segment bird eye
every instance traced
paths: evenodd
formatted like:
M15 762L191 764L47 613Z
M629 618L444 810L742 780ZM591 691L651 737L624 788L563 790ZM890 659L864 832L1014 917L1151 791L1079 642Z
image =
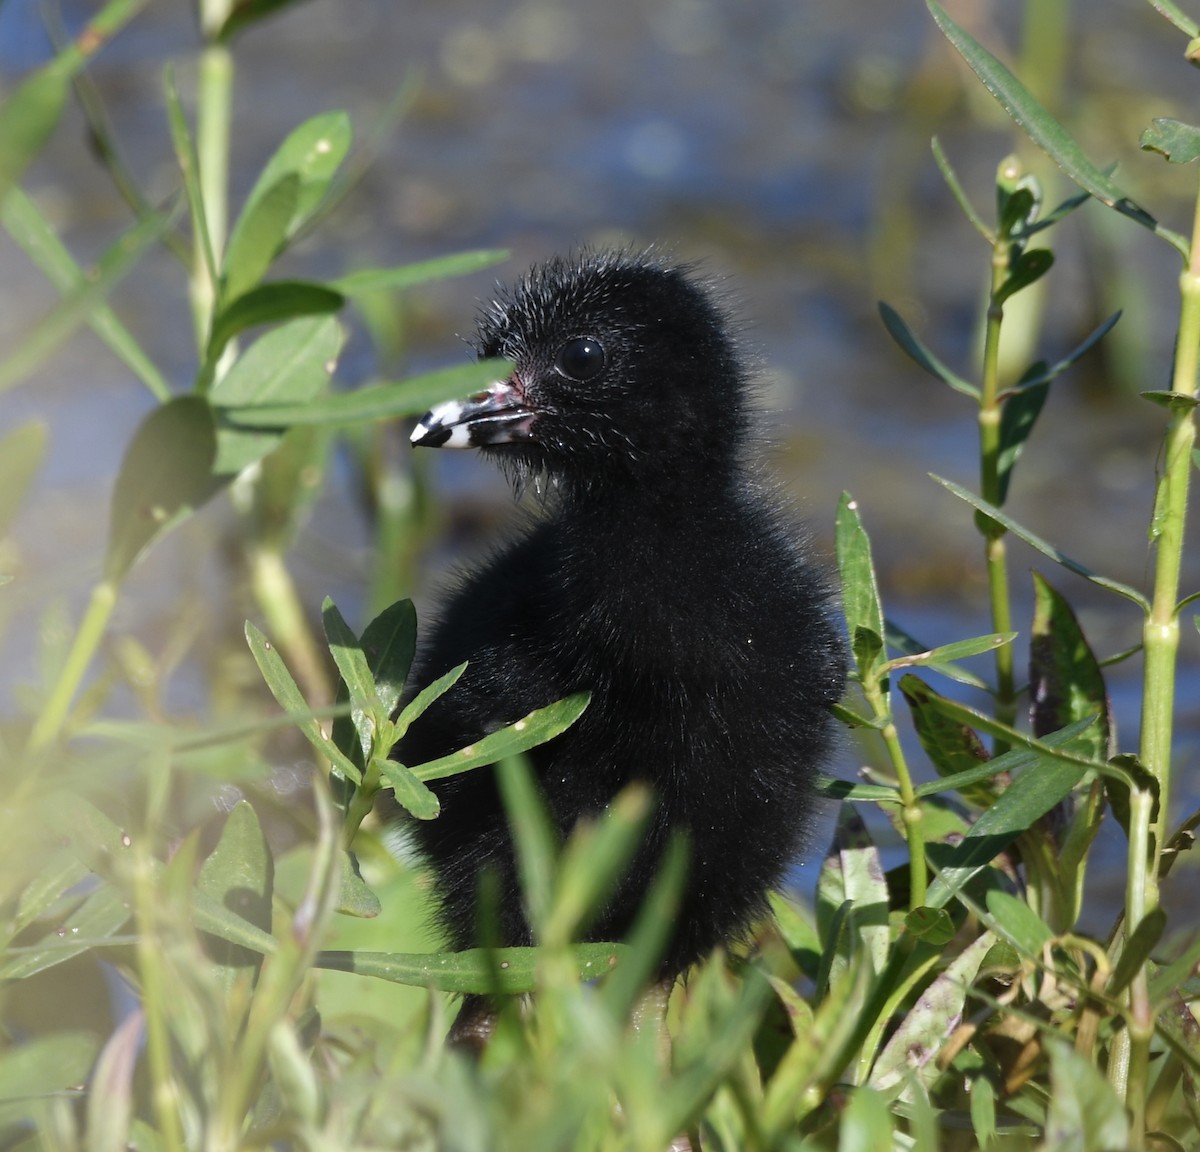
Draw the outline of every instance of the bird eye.
M567 341L559 350L555 363L556 370L569 379L581 382L593 379L602 371L605 365L605 353L603 347L597 340L587 337L578 337Z

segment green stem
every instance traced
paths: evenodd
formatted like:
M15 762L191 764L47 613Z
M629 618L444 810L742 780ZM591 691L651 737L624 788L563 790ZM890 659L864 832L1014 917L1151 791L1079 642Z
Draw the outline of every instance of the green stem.
M1002 502L1000 472L1001 437L1000 370L1000 339L1004 308L996 302L998 293L1008 274L1009 244L1006 239L998 239L993 249L989 303L986 324L981 393L978 417L980 442L981 492L984 499L998 507ZM1013 631L1004 528L981 518L978 523L985 539L985 554L993 632ZM1015 719L1015 682L1012 645L1002 645L995 650L997 682L996 718L1011 727ZM1007 750L1007 744L997 739L993 751L997 756Z
M205 45L200 55L198 74L196 143L201 194L209 241L218 260L223 253L228 222L228 185L234 72L232 57L227 47L216 40L216 34L229 15L231 0L201 0L200 13ZM211 276L200 236L194 236L191 284L192 310L200 349L207 341L219 286Z
M1157 783L1157 797L1137 786L1131 792L1130 823L1125 918L1127 933L1133 933L1144 917L1158 907L1161 858L1167 835L1171 785L1173 718L1176 659L1179 641L1178 601L1193 447L1195 442L1194 409L1187 403L1174 404L1165 440L1163 469L1156 496L1153 529L1156 546L1154 588L1150 610L1144 624L1144 674L1139 757ZM1128 1065L1125 1100L1133 1121L1133 1139L1142 1147L1145 1129L1146 1085L1154 1023L1148 990L1148 976L1144 966L1130 984L1126 1037ZM1180 274L1180 316L1172 391L1196 397L1200 368L1200 197L1198 193L1188 267Z
M882 722L881 735L896 776L901 802L901 813L909 855L910 895L909 908L914 909L923 906L926 898L928 869L926 859L926 849L921 826L922 812L883 686L877 679L863 684L864 695L872 710L874 719Z
M118 589L114 582L105 580L94 588L85 614L63 667L31 731L27 749L32 752L43 750L56 740L61 730L78 687L100 644L115 605Z

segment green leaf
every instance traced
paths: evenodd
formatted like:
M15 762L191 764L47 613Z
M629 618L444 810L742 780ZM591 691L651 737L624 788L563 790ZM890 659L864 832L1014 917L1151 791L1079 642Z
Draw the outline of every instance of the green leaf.
M395 722L396 726L397 739L401 738L415 719L421 715L439 698L456 683L468 666L464 661L422 689L403 709Z
M498 993L510 996L534 991L540 950L535 948L507 948L495 950L475 949L452 953L412 954L360 951L324 951L317 954L314 965L324 969L356 973L394 982L451 993ZM570 952L581 980L596 979L613 969L624 952L623 945L602 943L574 945Z
M253 289L285 246L317 209L349 150L353 134L348 114L336 111L315 116L292 131L269 160L252 189L230 235L223 270L222 299L228 302Z
M284 403L306 404L325 391L345 338L343 327L331 316L296 319L264 334L249 347L208 393L220 419L227 407ZM234 476L278 446L283 436L279 430L253 431L230 426L223 419L218 431L217 456L213 471L222 476Z
M912 662L926 667L956 682L986 691L988 687L987 682L981 677L952 663L945 663L940 659L923 659L939 649L931 649L903 629L892 620L885 618L885 638L888 647L901 653L902 657L922 657Z
M932 474L932 479L1019 538L1063 567L1085 578L1098 586L1114 592L1134 602L1146 612L1150 610L1149 602L1141 593L1129 586L1099 575L1071 558L1020 525L994 506L956 483Z
M1200 158L1200 128L1180 121L1168 118L1155 118L1141 136L1139 146L1142 150L1157 152L1173 164L1188 164Z
M868 1082L870 1088L879 1093L897 1089L912 1077L928 1089L943 1074L935 1059L962 1018L968 994L985 958L995 941L990 933L984 932L955 957L908 1009L876 1060ZM888 1143L863 1146L882 1149L893 1145ZM911 1088L902 1092L902 1099L910 1094Z
M1127 196L1107 174L1091 162L1068 132L1036 99L1005 65L984 48L946 14L937 0L926 0L927 6L942 31L1005 111L1023 131L1059 165L1073 181L1101 202L1132 219L1169 242L1186 257L1188 250L1186 239L1160 226L1152 216Z
M173 224L176 213L172 211L146 216L120 237L106 250L93 270L70 290L47 316L34 325L0 366L0 392L12 386L33 371L81 324L88 322L116 285Z
M380 757L372 759L372 766L389 787L393 788L397 802L418 820L434 820L440 813L440 804L435 794L407 767L395 761Z
M1099 716L1099 723L1090 733L1089 757L1104 760L1113 755L1110 710L1103 674L1069 604L1036 570L1034 574L1035 610L1031 634L1030 661L1030 686L1032 727L1035 735L1044 736L1084 717Z
M1106 986L1106 993L1113 998L1119 997L1151 958L1152 953L1159 943L1167 927L1167 914L1160 908L1155 908L1145 915L1131 934L1127 936Z
M25 496L45 453L47 433L45 424L38 421L31 421L12 430L0 440L0 540L7 534L24 501Z
M1149 0L1150 5L1178 29L1186 34L1189 38L1194 39L1200 35L1200 25L1193 19L1182 12L1172 0Z
M1047 249L1032 249L1021 254L1012 267L1008 276L995 294L994 303L1001 306L1013 295L1031 285L1047 273L1054 263L1053 253Z
M829 983L835 984L852 973L857 955L865 957L873 973L882 973L887 962L890 936L888 921L889 896L879 853L862 819L851 805L843 803L831 848L822 865L817 884L817 925L826 957Z
M841 1115L838 1130L838 1147L845 1152L856 1150L892 1148L896 1146L895 1131L888 1102L881 1093L865 1087L850 1090L848 1100Z
M37 940L22 948L10 948L0 968L0 980L15 980L28 978L100 946L126 925L130 919L131 909L120 894L107 883L87 895L72 913Z
M63 67L60 60L56 59L38 69L18 86L0 106L0 201L4 200L11 188L18 184L27 168L51 137L65 105L74 71Z
M339 310L345 302L344 296L321 285L300 281L276 281L255 287L230 302L214 318L201 375L202 382L209 379L227 344L235 336L251 327L285 321L304 316L326 316Z
M271 930L271 907L274 871L273 857L252 805L243 800L235 805L228 817L217 845L201 866L197 880L197 889L209 899L269 935ZM209 952L221 971L221 978L228 991L241 973L247 970L256 973L260 962L257 952L223 941L210 943Z
M558 834L544 800L539 791L532 771L524 757L513 754L498 762L496 775L505 814L515 844L517 871L522 895L536 939L542 942L551 909L552 889L558 852Z
M107 550L103 569L106 581L119 583L153 541L205 503L219 486L212 473L216 450L216 431L212 411L203 397L181 396L158 407L143 420L127 448L119 470L112 499Z
M968 197L942 148L939 140L935 135L930 143L935 160L944 180L963 213L989 245L995 244L995 237L992 231L977 212Z
M208 275L212 283L217 283L219 270L208 226L208 213L205 206L200 178L198 154L178 92L173 64L169 61L164 70L163 83L168 122L173 148L181 173L193 231Z
M905 667L929 665L935 667L976 655L991 652L1012 642L1019 633L1009 632L989 634L953 642L930 649L907 652L888 661L889 670ZM889 625L889 641L892 634Z
M0 1124L7 1130L16 1125L43 1119L46 1097L51 1094L71 1094L86 1082L99 1048L97 1037L81 1031L64 1032L11 1044L0 1056Z
M218 33L218 41L223 44L228 44L237 33L249 26L289 7L297 6L304 0L235 0L229 10L229 14Z
M381 291L398 291L433 282L472 273L495 265L509 258L507 250L477 250L389 268L361 269L330 282L330 286L348 296Z
M1000 448L997 459L997 467L999 491L998 504L1002 506L1006 499L1013 469L1040 413L1049 390L1049 382L1044 382L1020 388L1009 395L1002 406L1000 424ZM1045 367L1040 362L1031 371L1036 372Z
M871 658L872 651L877 658L883 651L884 621L871 553L870 542L862 523L857 502L845 491L839 502L836 520L836 545L839 571L842 585L843 611L859 665L859 674L865 679L874 674L874 662Z
M1054 938L1054 932L1026 902L998 889L991 889L986 894L986 908L995 922L993 929L1005 938L1023 957L1041 961L1044 947Z
M1050 1078L1044 1134L1044 1147L1070 1152L1094 1149L1122 1149L1131 1147L1130 1125L1124 1103L1106 1077L1091 1060L1075 1052L1071 1045L1052 1035L1046 1035L1043 1042L1050 1056Z
M515 723L488 735L456 753L411 768L419 780L428 781L454 775L466 770L494 763L526 751L551 739L569 728L584 711L590 698L590 693L578 693L535 711Z
M896 343L912 360L929 373L955 390L974 399L980 398L980 390L953 372L926 346L916 336L896 311L884 302L879 302L878 308L885 327Z
M385 609L368 624L361 637L361 643L374 679L377 698L383 712L389 715L394 712L399 702L410 670L416 647L417 625L415 610L410 600L400 600Z
M366 656L357 637L346 622L330 597L326 597L322 605L322 618L326 640L342 681L348 690L353 713L363 713L369 718L370 730L362 733L364 753L369 751L375 728L374 720L378 702L374 682Z
M6 198L0 197L0 223L56 290L64 296L86 285L84 274L36 205L20 188L13 187ZM85 320L109 348L147 387L160 403L170 398L171 390L165 378L107 304L97 303Z
M947 716L936 704L944 699L915 675L905 675L899 685L911 712L915 730L923 748L939 775L948 778L955 778L990 761L990 755L976 732L969 726ZM996 794L989 772L986 782L968 785L961 778L956 782L966 799L985 808L994 801Z
M335 768L355 784L362 784L362 775L358 767L347 758L324 734L317 719L308 708L299 689L278 653L262 633L248 620L245 626L246 639L256 663L275 699L294 720L302 733L319 753L329 759Z
M1051 382L1072 366L1110 331L1121 318L1122 312L1117 311L1100 324L1074 349L1064 357L1048 368L1040 362L1029 369L1023 376L1016 387L1001 394L1001 398L1006 401L1015 393L1025 389L1032 389L1042 384Z
M818 794L827 799L854 802L862 801L880 803L900 803L897 787L850 782L819 773L814 782L814 787Z
M952 918L944 909L932 909L921 906L911 910L905 917L906 928L918 939L939 948L943 947L953 939L957 930Z
M1141 397L1174 413L1179 412L1186 413L1196 408L1200 403L1200 398L1190 393L1165 390L1149 390L1138 392Z
M468 395L509 374L512 366L503 361L487 360L442 370L401 382L383 384L331 395L305 405L277 405L230 409L222 414L230 423L245 427L276 428L308 424L323 425L365 423L407 416L419 416L435 404Z
M380 915L382 906L379 898L363 879L356 858L351 851L342 851L342 858L340 885L337 909L340 914L361 918L374 918Z

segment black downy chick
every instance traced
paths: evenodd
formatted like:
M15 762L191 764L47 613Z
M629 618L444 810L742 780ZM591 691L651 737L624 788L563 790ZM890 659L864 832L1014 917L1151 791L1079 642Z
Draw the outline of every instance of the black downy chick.
M598 814L630 780L648 781L657 803L643 855L588 930L592 940L618 940L629 926L671 829L686 831L691 860L682 907L664 962L663 976L677 975L717 945L736 939L766 907L765 897L797 853L814 805L812 779L834 742L829 707L845 687L845 655L826 582L797 545L778 501L747 465L748 383L724 312L688 271L648 254L601 252L545 263L492 304L479 323L478 355L515 362L515 373L468 400L441 405L424 416L411 437L416 446L477 447L519 477L548 484L549 514L464 579L449 599L419 659L417 683L429 682L465 659L468 671L413 726L394 754L411 765L440 757L569 694L589 689L591 704L571 729L530 754L546 804L564 837L581 816ZM477 878L488 866L498 874L500 943L512 946L533 942L522 907L508 827L490 768L434 783L442 815L413 829L434 870L449 938L460 949L475 944ZM485 1005L471 1000L457 1023L459 1037L468 1036Z

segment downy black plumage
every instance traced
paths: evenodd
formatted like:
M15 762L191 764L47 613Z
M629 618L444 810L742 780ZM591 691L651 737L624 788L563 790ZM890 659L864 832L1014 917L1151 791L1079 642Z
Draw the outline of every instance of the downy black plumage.
M466 659L470 664L459 682L416 722L394 754L410 765L448 754L544 705L583 689L592 692L590 705L572 729L530 754L548 808L564 836L580 816L598 813L632 779L650 783L657 803L644 854L589 929L591 939L617 939L627 930L670 829L684 829L691 847L684 903L664 961L664 975L678 974L716 945L736 938L765 907L765 896L797 852L813 807L812 777L831 749L830 707L845 686L844 653L825 580L796 541L795 529L746 459L750 430L747 378L725 313L688 271L651 254L603 253L551 260L501 296L479 320L478 355L506 357L517 366L512 376L468 400L440 406L426 415L412 435L415 445L479 447L506 469L548 486L547 514L523 535L502 546L450 594L419 658L416 684L425 684ZM500 877L499 930L506 946L531 943L516 878L511 841L491 768L434 783L442 815L412 828L436 875L446 931L457 948L475 944L477 877L489 865Z

